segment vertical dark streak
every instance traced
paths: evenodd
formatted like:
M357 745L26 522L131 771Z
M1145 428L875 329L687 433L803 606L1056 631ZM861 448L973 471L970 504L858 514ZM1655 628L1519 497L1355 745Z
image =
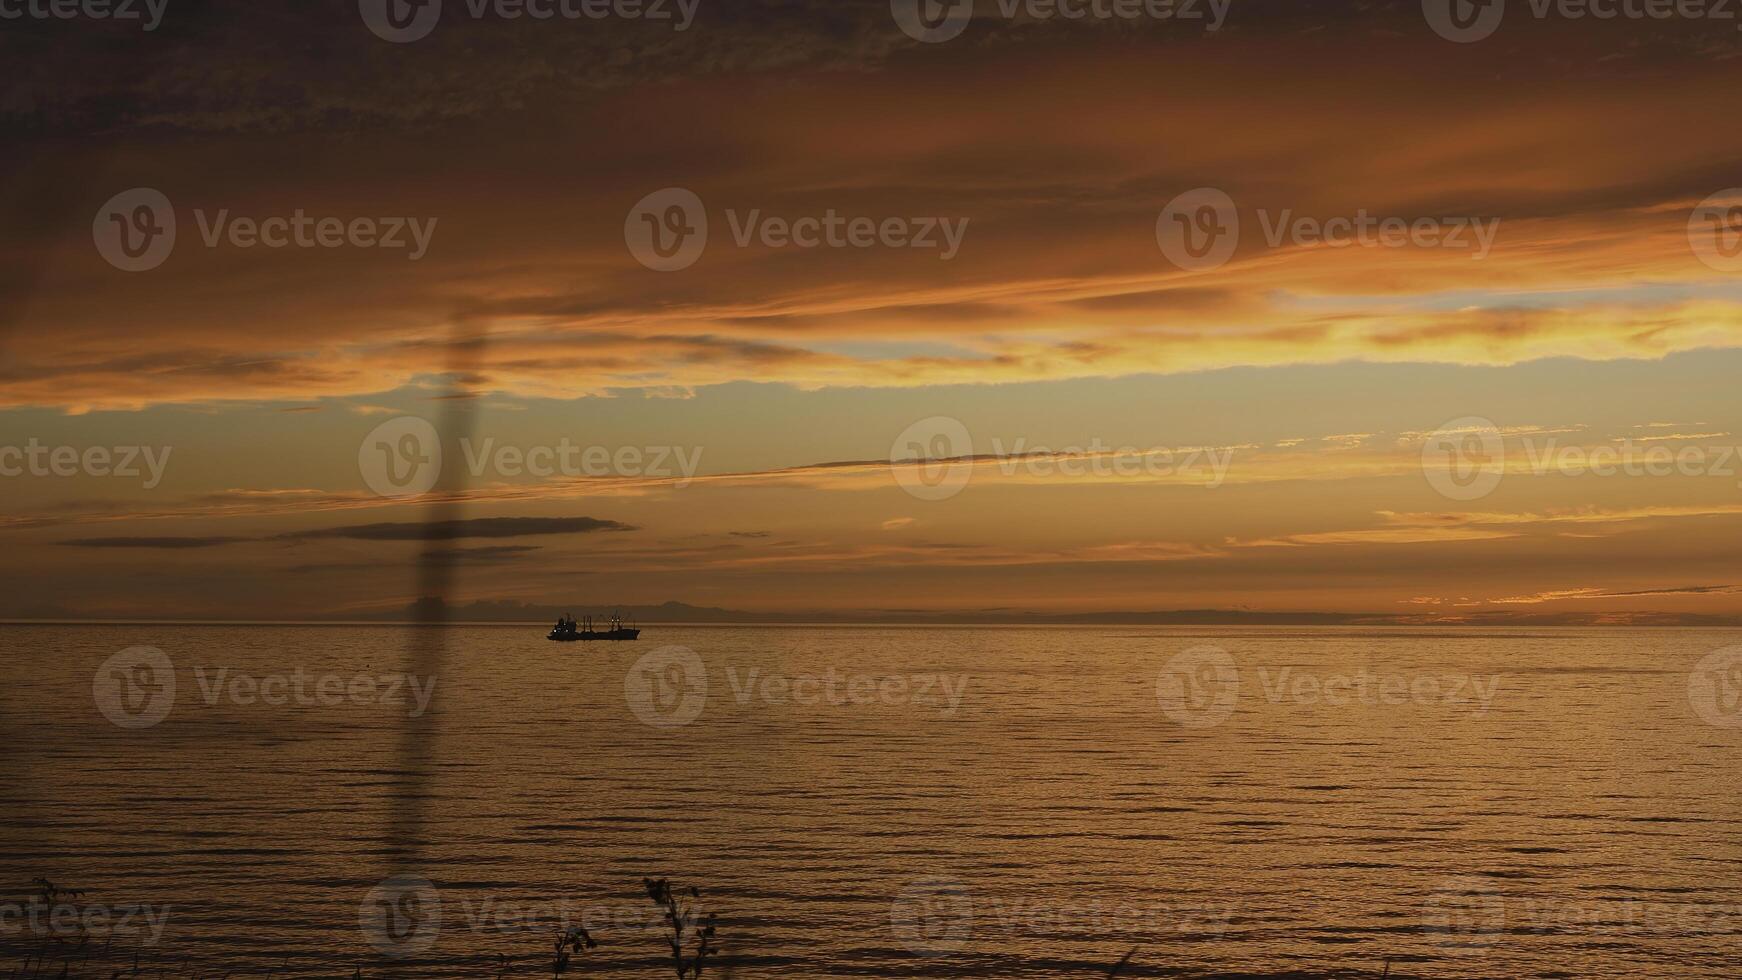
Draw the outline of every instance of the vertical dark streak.
M441 711L441 693L452 638L446 622L454 589L455 570L446 538L433 530L425 535L415 574L416 598L440 600L416 604L421 621L409 627L404 671L423 682L436 680L427 712L406 719L400 734L398 757L388 814L387 841L391 877L435 880L439 877L430 866L430 836L427 817L433 771L439 763L438 745ZM460 443L471 436L475 422L475 393L470 386L485 346L482 331L459 319L451 329L448 368L449 385L443 393L435 424L443 450L444 464L421 515L426 528L448 527L462 515L461 492L466 488Z

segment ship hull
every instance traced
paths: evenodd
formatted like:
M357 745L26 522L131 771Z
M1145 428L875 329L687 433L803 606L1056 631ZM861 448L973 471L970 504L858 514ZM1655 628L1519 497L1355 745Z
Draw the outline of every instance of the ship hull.
M638 639L640 629L623 628L615 630L599 632L580 631L559 633L554 631L547 635L547 639L558 642L597 641L629 641Z

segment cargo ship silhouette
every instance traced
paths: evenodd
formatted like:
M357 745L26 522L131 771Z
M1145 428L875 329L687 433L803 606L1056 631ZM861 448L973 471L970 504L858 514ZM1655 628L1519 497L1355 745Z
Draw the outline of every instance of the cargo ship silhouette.
M549 640L563 642L603 640L617 641L636 640L641 632L638 628L624 626L620 613L613 613L609 621L609 628L605 630L595 630L592 617L586 616L578 627L576 621L571 617L560 618L547 636Z

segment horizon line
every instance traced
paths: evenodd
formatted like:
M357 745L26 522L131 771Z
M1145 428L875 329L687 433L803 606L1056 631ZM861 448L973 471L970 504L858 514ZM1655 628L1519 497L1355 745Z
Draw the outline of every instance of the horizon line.
M1686 629L1729 630L1742 629L1742 621L1705 623L1630 621L1602 622L1464 622L1404 620L1384 622L1257 622L1251 621L1139 622L1085 619L1065 621L1040 618L1026 622L1006 622L967 619L903 620L811 620L789 619L749 620L647 621L647 626L667 627L916 628L1068 628L1077 627L1122 628L1201 628L1240 627L1351 629L1518 629ZM118 618L112 619L16 618L0 617L0 626L280 626L303 627L477 627L522 628L539 625L544 620L474 620L306 619L238 619Z

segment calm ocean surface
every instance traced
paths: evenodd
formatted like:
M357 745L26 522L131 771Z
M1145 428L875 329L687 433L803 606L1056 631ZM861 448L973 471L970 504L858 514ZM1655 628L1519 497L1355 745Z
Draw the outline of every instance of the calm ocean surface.
M6 746L3 969L12 972L57 928L68 943L84 927L97 954L186 976L549 976L547 951L560 924L585 925L600 943L573 972L606 977L670 976L642 876L696 885L718 921L720 955L707 975L1095 977L1136 948L1122 976L1377 977L1389 957L1394 977L1734 978L1742 974L1742 662L1742 631L1152 628L996 629L649 627L635 644L549 644L540 627L374 627L0 626ZM27 883L37 875L83 891L72 919L31 915Z

